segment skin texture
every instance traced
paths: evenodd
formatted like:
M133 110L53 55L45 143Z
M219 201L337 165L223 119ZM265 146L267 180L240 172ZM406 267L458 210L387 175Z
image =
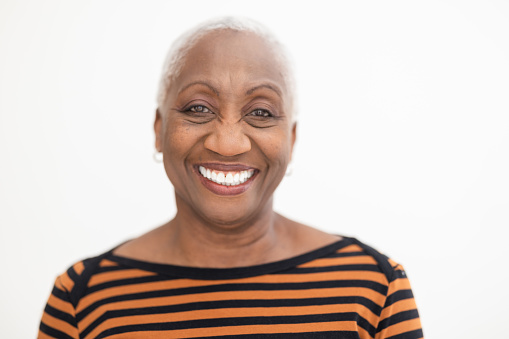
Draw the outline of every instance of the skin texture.
M336 242L339 238L282 217L272 210L273 194L283 177L291 158L296 136L296 124L292 122L291 105L283 76L279 72L280 66L273 55L269 44L253 33L228 30L218 30L205 35L187 54L183 68L171 85L165 103L157 110L154 126L157 150L162 151L165 170L174 187L178 212L173 220L162 226L117 248L115 254L145 261L196 267L234 267L255 265L285 259ZM218 166L240 166L256 170L246 191L233 195L223 195L207 189L197 169L199 165Z

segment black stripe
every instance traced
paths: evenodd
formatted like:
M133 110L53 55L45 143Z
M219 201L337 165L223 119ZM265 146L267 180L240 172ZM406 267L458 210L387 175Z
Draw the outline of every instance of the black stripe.
M147 283L165 281L170 281L174 279L159 275L151 275L151 276L131 278L115 280L99 284L93 286L88 288L86 292L83 296L85 296L104 289L115 287L131 285Z
M378 332L382 331L384 329L388 328L388 327L399 323L405 321L417 318L420 318L416 309L412 309L414 310L410 310L397 313L385 319L379 323L377 331Z
M289 333L281 333L259 334L243 334L242 338L259 339L273 338L278 339L292 339L296 338L311 339L326 339L330 338L351 339L360 339L358 332L352 331L326 331L320 332L315 332ZM239 335L228 335L226 336L221 336L221 338L239 338ZM217 338L217 336L212 337L197 337L194 339L213 338Z
M74 269L74 267L72 266L67 270L67 274L71 280L75 283L79 280L79 276Z
M381 307L369 299L362 297L355 297L335 297L319 298L297 299L290 299L232 300L227 300L200 302L163 306L108 311L103 314L88 326L83 332L83 336L87 336L95 328L106 320L120 317L146 315L153 314L165 314L190 311L210 309L237 308L250 308L285 307L287 308L305 306L335 305L348 304L356 304L363 305L378 317L382 311Z
M393 277L393 280L399 279L403 279L407 278L406 273L403 269L395 269ZM401 267L400 265L396 266L396 267L400 266Z
M204 286L181 288L177 289L161 290L146 292L129 294L125 294L113 297L102 299L94 303L83 310L76 315L78 323L87 315L97 308L108 303L131 300L154 298L169 296L175 296L215 292L255 291L272 291L295 290L320 289L327 288L341 288L354 287L367 288L378 292L384 295L387 293L387 286L372 281L360 280L335 280L331 281L308 282L292 283L256 283L234 284L223 284Z
M414 298L412 291L410 289L406 289L404 290L399 290L387 297L384 307L388 307L396 302L406 299L410 299Z
M226 327L232 326L255 325L268 325L291 324L316 323L323 322L351 321L355 321L373 336L375 331L374 327L366 320L355 313L335 313L333 314L325 314L298 316L253 317L229 318L206 319L175 322L171 322L131 325L122 326L108 329L99 334L97 338L104 338L112 335L131 332L152 331L166 331L197 328Z
M350 271L362 271L381 272L379 267L377 265L369 264L352 264L350 265L339 265L319 267L313 267L295 268L275 273L279 275L286 274L300 274L315 273L327 272Z
M413 331L407 332L393 336L386 338L389 339L416 339L423 338L423 333L422 329L418 329Z
M45 308L44 312L52 316L69 324L74 327L76 327L76 323L75 318L71 315L65 312L59 310L47 304Z
M99 266L96 272L96 274L104 273L109 272L119 271L129 269L133 270L132 269L134 268L127 268L123 266L119 266L117 263L115 266L103 266L105 267Z
M324 272L351 271L363 271L380 272L378 265L362 264L358 265L344 265L321 267L297 268L286 270L287 271L276 272L275 275L296 274L321 273ZM91 294L102 289L120 286L132 285L142 283L166 281L175 280L180 278L171 278L161 275L152 275L150 276L131 278L127 278L109 281L104 283L98 284L88 288L86 292L83 296Z
M65 302L70 303L69 296L67 292L61 290L55 286L54 286L51 293L53 296Z
M84 268L78 280L76 281L74 286L69 295L69 299L72 305L76 308L79 301L82 297L86 291L89 281L91 277L97 270L102 259L112 253L113 249L99 256L92 258L87 259L83 261Z
M45 324L45 323L41 321L40 326L39 328L41 332L49 336L60 339L72 339L74 338L70 336Z
M334 258L349 257L353 257L362 256L369 257L365 252L359 251L355 251L357 252L336 252L331 254L326 257L329 258Z
M364 264L357 264L355 265L345 265L321 267L297 268L286 270L287 271L276 272L275 275L301 274L344 271L361 271L380 272L378 265ZM153 282L176 280L180 278L170 278L159 275L150 276L131 278L114 280L89 287L85 295L90 294L102 289L119 286L123 286L133 284Z

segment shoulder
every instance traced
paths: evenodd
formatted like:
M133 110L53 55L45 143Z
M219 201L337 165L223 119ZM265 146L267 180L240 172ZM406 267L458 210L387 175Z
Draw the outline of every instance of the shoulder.
M401 265L377 250L353 237L342 236L340 241L336 242L333 247L333 251L330 251L326 257L320 259L317 265L325 265L330 266L331 272L335 268L342 271L348 271L350 279L355 276L362 280L366 279L366 273L378 283L384 286L388 287L401 278L406 278L406 274Z
M100 255L82 260L69 267L65 272L57 277L55 287L66 292L71 303L75 307L80 299L86 291L87 286L90 279L104 264L105 258L113 252L111 250Z
M389 283L398 278L404 277L405 273L401 265L396 262L374 248L362 242L355 238L330 234L309 226L295 222L285 218L288 223L291 223L291 232L288 233L288 237L293 239L295 248L305 252L341 241L341 248L337 250L337 254L342 253L347 256L360 256L365 257L361 260L367 260L372 262L377 266L379 271L384 274Z
M360 241L355 238L348 237L344 237L345 239L350 241L353 246L357 246L362 252L371 257L375 260L380 270L386 277L389 283L399 278L403 278L406 275L401 265L392 259L370 246Z

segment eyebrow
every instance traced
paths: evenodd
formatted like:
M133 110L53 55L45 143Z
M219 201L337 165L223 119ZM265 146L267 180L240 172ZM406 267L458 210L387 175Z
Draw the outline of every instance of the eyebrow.
M279 88L273 86L269 84L262 84L252 88L247 91L246 90L246 95L250 95L251 94L255 91L261 88L266 88L271 90L275 92L278 96L282 97L282 94Z
M207 87L212 91L219 97L219 91L211 85L209 83L202 81L194 81L196 82L192 82L183 87L179 92L180 93L184 91L190 87L196 85L203 85Z
M256 86L246 91L245 95L250 95L257 90L262 88L266 88L275 92L278 96L282 97L282 94L278 87L273 86L270 84L262 84L257 86ZM212 91L219 97L220 95L218 90L214 87L208 83L204 81L194 81L184 86L179 92L180 93L191 87L195 85L202 85L207 87Z

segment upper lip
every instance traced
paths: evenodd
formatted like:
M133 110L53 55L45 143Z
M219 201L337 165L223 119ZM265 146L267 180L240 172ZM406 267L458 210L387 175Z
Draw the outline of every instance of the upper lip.
M197 167L202 166L209 169L214 170L226 172L234 172L250 170L256 170L256 168L247 165L241 164L216 163L200 163L195 166Z

